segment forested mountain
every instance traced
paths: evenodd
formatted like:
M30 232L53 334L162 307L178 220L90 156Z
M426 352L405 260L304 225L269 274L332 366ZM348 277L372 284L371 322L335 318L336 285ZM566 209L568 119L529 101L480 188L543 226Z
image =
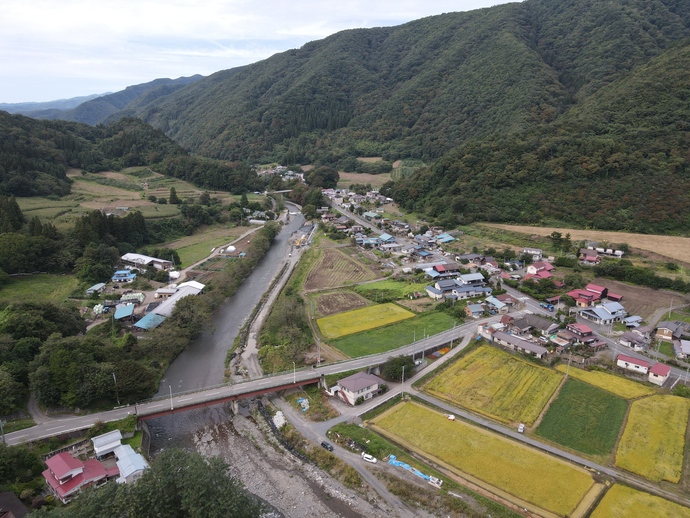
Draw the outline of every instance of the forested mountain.
M87 96L83 96L66 99L42 102L5 103L0 103L0 110L10 113L27 115L32 112L47 110L66 110L74 108L83 103L104 95L109 95L107 94L95 94Z
M143 96L150 102L161 96L167 95L182 87L201 79L202 75L195 75L190 77L182 77L175 79L160 78L146 83L130 86L124 90L94 98L69 109L47 109L38 111L34 109L29 112L24 111L20 112L37 119L74 121L94 125L101 123L111 116L119 112L130 103Z

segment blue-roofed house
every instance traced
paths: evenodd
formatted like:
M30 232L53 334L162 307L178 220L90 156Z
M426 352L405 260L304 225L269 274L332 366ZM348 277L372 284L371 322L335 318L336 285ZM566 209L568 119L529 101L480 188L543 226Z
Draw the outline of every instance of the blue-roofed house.
M112 277L111 281L115 283L127 283L132 282L136 279L136 275L129 270L116 270Z
M607 302L591 308L585 309L579 312L579 315L586 319L601 325L608 325L614 322L620 322L626 317L627 313L622 305L617 302Z
M384 233L379 236L380 241L385 244L388 243L394 243L396 242L396 238L390 234Z
M447 243L455 241L455 238L449 235L450 234L439 234L436 238L437 243Z
M429 296L431 298L435 300L439 300L443 298L443 294L444 293L432 286L426 286L425 290Z
M465 309L466 315L472 318L477 319L484 315L484 309L482 305L476 304L468 304Z
M504 314L508 313L509 307L504 303L492 296L488 296L485 300L492 310L499 314Z
M456 299L462 300L479 296L488 296L492 294L492 289L488 287L474 286L457 286L459 287L453 288L452 293L458 298Z
M149 467L149 465L141 454L136 453L130 445L126 444L117 447L114 451L117 461L116 463L120 473L120 477L115 481L119 483L131 484L137 481Z
M439 290L443 293L448 293L452 292L452 290L458 286L454 279L440 279L436 281L436 282L434 287Z

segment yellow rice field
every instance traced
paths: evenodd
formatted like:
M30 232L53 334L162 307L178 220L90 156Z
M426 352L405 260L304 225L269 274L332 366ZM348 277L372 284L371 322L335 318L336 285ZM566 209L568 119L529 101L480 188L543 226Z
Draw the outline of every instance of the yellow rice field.
M690 509L675 503L653 495L639 491L629 487L615 484L606 494L596 509L592 514L590 518L630 518L643 517L666 518L690 518Z
M376 328L404 320L415 316L415 314L392 303L387 303L367 307L337 314L318 319L317 323L322 334L325 339L333 339L359 332Z
M563 376L555 371L533 364L490 346L481 346L456 362L425 386L425 390L437 397L462 406L505 422L521 422L531 425L536 419L560 383Z
M656 482L664 480L676 483L680 480L682 471L687 427L690 410L690 400L676 396L660 395L641 399L633 402L631 408L625 430L619 444L616 459L617 466Z
M419 450L464 473L477 478L501 490L549 511L565 516L571 513L593 484L592 478L585 470L518 443L511 441L491 432L460 421L449 421L444 415L413 403L404 403L376 418L374 424L403 445Z
M626 399L633 399L654 394L656 392L653 387L644 385L640 383L607 373L598 371L587 371L577 368L571 367L569 370L569 376L594 386L613 393ZM562 364L555 367L562 372L566 372L568 366Z

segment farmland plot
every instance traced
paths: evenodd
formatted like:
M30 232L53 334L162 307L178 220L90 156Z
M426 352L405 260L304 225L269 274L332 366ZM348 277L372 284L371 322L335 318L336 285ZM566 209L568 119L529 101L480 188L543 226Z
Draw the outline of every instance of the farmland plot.
M561 389L557 397L551 404L536 431L538 435L554 442L588 454L609 454L614 446L627 409L627 402L621 397L574 379L569 379Z
M324 338L329 339L333 339L367 330L380 327L414 317L414 313L404 309L392 303L371 306L318 319L317 323Z
M336 291L336 292L312 295L316 300L316 313L320 316L326 316L356 309L370 305L369 301L358 295L350 291Z
M616 465L655 482L665 480L675 483L680 481L683 463L685 440L690 410L690 400L675 396L660 395L637 400L632 405L625 430L621 439L616 456Z
M569 515L594 483L586 471L523 445L506 439L496 434L461 421L450 421L443 415L416 404L408 403L399 406L374 419L375 425L403 445L434 457L441 462L479 479L503 491L560 515Z
M633 399L654 394L656 390L652 387L618 376L599 371L587 371L577 368L571 367L568 372L570 377L578 379L596 387L606 390L626 399ZM566 372L568 366L564 365L559 365L555 368L562 372Z
M653 495L626 486L615 484L606 494L590 518L633 518L641 516L659 518L690 518L690 509Z
M340 250L331 248L323 249L321 257L317 259L312 268L307 275L303 286L306 291L331 288L341 286L347 283L355 283L376 279L376 274L367 267L344 254Z
M462 406L505 422L521 422L532 425L562 380L562 375L549 369L534 364L513 356L508 353L489 346L482 346L463 357L426 385L425 390L437 397Z

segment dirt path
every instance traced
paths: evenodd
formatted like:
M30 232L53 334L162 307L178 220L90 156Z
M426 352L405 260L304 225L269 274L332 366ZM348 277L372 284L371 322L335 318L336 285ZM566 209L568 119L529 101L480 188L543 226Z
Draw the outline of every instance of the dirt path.
M55 420L56 418L48 416L42 412L33 394L31 394L28 402L27 409L31 417L37 425L49 422Z

